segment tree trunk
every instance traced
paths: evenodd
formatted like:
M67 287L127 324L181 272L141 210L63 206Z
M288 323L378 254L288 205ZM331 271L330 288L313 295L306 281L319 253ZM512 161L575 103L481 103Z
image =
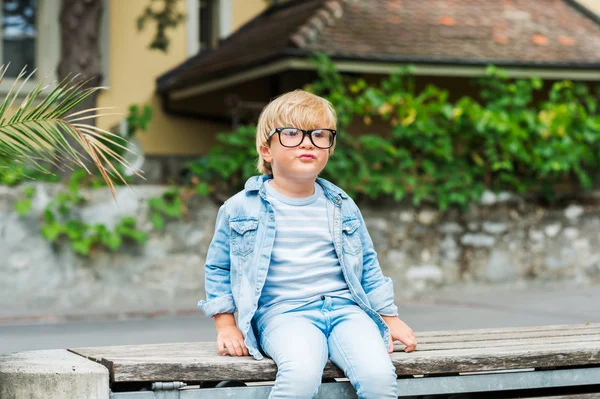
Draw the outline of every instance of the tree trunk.
M78 75L77 80L89 80L86 86L90 87L101 85L103 78L101 67L100 36L100 26L105 0L61 0L61 6L59 20L60 26L61 56L57 71L60 82L68 76L72 77ZM96 107L97 95L92 95L74 111ZM86 120L86 123L94 124L94 120Z

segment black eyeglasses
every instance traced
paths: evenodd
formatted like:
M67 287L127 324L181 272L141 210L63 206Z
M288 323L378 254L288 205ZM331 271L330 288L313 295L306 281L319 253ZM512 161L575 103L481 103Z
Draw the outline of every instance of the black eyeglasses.
M269 133L268 140L276 133L278 133L280 144L285 147L291 148L299 146L303 142L305 135L308 135L311 142L316 148L325 149L331 148L335 140L336 130L330 129L317 129L307 130L291 127L284 127L282 128L275 128Z

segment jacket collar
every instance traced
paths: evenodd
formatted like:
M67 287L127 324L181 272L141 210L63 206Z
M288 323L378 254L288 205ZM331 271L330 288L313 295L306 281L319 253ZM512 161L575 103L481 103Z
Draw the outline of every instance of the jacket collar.
M337 202L336 198L348 199L348 195L342 190L330 182L326 180L321 178L317 178L317 183L320 184L329 199L330 198L333 202ZM251 192L258 191L264 193L264 185L266 181L271 179L274 177L271 175L263 175L259 176L254 176L248 179L246 183L244 188L246 192Z

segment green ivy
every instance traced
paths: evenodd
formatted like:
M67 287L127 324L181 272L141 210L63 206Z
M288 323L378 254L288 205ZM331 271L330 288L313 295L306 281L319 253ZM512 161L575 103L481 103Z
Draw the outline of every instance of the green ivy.
M179 188L173 188L168 190L159 197L149 199L149 204L151 212L150 220L156 230L161 230L164 228L167 218L181 218L183 215L183 204L181 198Z
M223 191L231 194L245 183L248 178L258 173L256 167L258 158L255 147L256 126L241 126L234 132L219 133L216 137L218 143L210 150L209 154L188 165L191 175L195 177L192 181L195 185L198 195L207 195L216 191Z
M57 182L60 178L55 174L41 171L40 169L28 168L21 163L16 162L11 164L7 162L8 166L4 167L0 167L0 185L15 186L25 182L32 181Z
M132 217L122 217L113 230L102 224L89 224L77 219L73 212L75 208L83 204L86 200L80 193L80 187L84 179L89 178L85 170L78 170L71 175L66 191L58 193L48 204L44 209L41 233L49 242L57 243L63 239L69 242L73 251L83 256L87 256L96 249L102 247L115 252L128 240L141 245L147 241L147 234L143 231L136 228L136 219ZM25 198L15 204L15 209L22 217L31 211L31 203L35 193L34 188L25 188Z
M33 199L37 191L32 187L26 187L24 190L25 198L22 200L16 202L15 206L15 210L21 217L27 214L31 211Z
M444 210L454 205L463 208L480 199L484 190L536 193L548 200L552 199L560 185L577 183L580 189L590 189L600 165L600 118L596 94L585 84L568 81L557 82L548 87L539 78L509 79L504 72L494 67L489 67L486 76L474 82L480 93L476 98L464 96L452 102L449 91L430 85L417 92L411 68L403 68L381 80L379 84L369 84L363 79L340 74L326 56L316 55L318 79L305 89L330 99L338 114L338 140L335 151L322 175L358 198L390 197L398 201L409 197L416 206L427 201ZM219 134L217 145L205 156L189 167L197 178L199 194L213 193L224 189L231 193L242 188L245 179L256 174L255 126L243 126L238 131ZM348 134L349 126L359 123L373 132L355 137Z

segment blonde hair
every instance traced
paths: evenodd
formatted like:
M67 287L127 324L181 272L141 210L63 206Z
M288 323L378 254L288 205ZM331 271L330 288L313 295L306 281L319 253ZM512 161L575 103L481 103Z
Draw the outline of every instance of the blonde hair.
M308 129L325 128L336 129L337 117L334 109L332 105L328 100L300 89L298 89L279 96L270 102L262 111L258 120L256 135L256 148L259 155L257 170L263 174L273 174L271 164L263 159L260 149L261 146L268 146L269 133L275 128L280 127L297 127L303 129ZM336 143L329 150L329 154L332 154Z

